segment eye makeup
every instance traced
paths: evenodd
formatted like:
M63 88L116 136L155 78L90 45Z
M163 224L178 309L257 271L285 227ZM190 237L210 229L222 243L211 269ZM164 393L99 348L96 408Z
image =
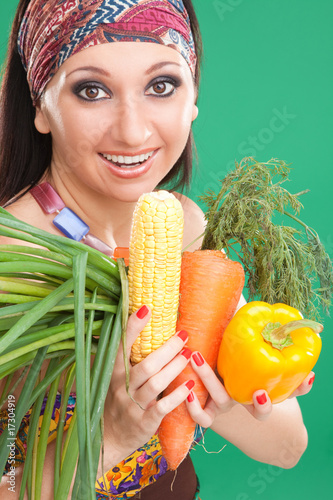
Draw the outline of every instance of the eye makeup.
M85 102L98 102L102 100L110 99L112 96L112 92L103 84L99 81L85 79L81 79L73 84L71 87L72 93ZM178 76L174 75L161 75L151 80L144 90L145 95L151 97L164 98L171 97L175 92L183 83L182 79ZM148 91L153 87L159 84L163 86L164 83L167 90L163 92L163 87L161 87L161 92L159 91L149 93ZM89 88L92 92L91 95L82 95L82 91L89 91ZM173 87L168 91L167 91L170 86Z
M112 96L112 94L109 89L99 82L88 80L80 80L72 85L71 89L73 93L80 99L84 100L85 102L89 102L98 101L108 99ZM94 89L98 90L102 92L107 95L96 97L91 99L87 96L85 97L79 94L87 89Z
M153 79L146 87L145 92L146 92L150 89L156 85L161 84L168 84L172 86L172 90L166 93L159 93L159 92L148 94L149 95L155 97L164 98L169 97L175 93L176 89L180 87L182 85L182 81L179 77L168 75L162 75L164 76L159 76Z

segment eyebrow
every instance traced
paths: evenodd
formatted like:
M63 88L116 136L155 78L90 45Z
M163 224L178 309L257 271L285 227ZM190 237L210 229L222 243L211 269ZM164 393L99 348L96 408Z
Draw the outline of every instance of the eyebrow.
M111 76L111 74L106 70L99 67L93 66L86 66L75 69L67 75L68 77L74 73L80 71L91 71L96 72L104 76ZM155 64L150 67L144 74L148 75L161 68L167 65L174 65L180 67L182 66L178 63L170 61L163 61Z
M99 73L105 76L110 76L110 73L107 71L99 67L93 66L86 66L75 69L66 76L69 76L74 73L80 71L91 71Z
M181 67L181 64L171 61L162 61L151 66L145 73L146 75L150 74L155 71L167 65L175 65L179 67Z

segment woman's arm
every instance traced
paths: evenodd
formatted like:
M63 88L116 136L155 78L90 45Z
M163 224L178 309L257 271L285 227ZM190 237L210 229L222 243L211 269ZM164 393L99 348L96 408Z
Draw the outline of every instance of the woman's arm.
M255 460L284 468L290 468L295 466L304 452L307 446L307 432L304 425L300 409L296 398L292 398L278 404L273 405L269 418L262 420L255 418L241 405L237 404L228 412L217 416L210 428L236 446L247 455Z
M195 353L193 352L191 362L193 368L200 377L207 389L210 395L204 409L202 409L193 390L194 400L186 404L192 417L199 425L210 428L236 446L250 457L258 461L285 468L290 468L296 465L307 446L307 433L296 397L306 394L311 390L314 375L312 371L291 397L281 403L272 405L266 392L262 390L256 391L253 396L253 404L245 406L237 403L230 398L220 381L208 364L204 362L201 366L197 366L194 360Z

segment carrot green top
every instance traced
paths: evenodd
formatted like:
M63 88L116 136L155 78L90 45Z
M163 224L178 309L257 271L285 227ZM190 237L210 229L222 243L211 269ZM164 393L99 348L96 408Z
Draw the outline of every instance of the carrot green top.
M247 285L249 292L249 300L258 299L268 303L283 302L301 311L305 317L320 319L319 306L327 313L331 303L333 284L333 273L332 262L315 230L306 225L298 216L302 206L299 197L309 191L292 194L283 186L288 179L290 168L283 161L272 159L265 163L260 163L249 157L242 160L221 182L220 193L208 192L200 198L207 206L206 218L207 222L202 249L225 249L228 255L233 254L241 261L247 274ZM292 221L293 227L282 224L287 219Z

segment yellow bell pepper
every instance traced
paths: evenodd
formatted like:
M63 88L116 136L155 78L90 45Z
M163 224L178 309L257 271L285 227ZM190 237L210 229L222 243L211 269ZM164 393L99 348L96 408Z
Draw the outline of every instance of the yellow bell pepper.
M303 319L301 313L294 308L284 304L278 303L272 305L259 301L252 301L240 308L229 323L224 333L218 356L217 370L222 379L227 392L234 400L244 404L251 404L253 392L262 389L266 390L272 402L277 403L286 399L302 382L311 371L318 359L322 344L319 334L322 330L323 326L311 320Z

